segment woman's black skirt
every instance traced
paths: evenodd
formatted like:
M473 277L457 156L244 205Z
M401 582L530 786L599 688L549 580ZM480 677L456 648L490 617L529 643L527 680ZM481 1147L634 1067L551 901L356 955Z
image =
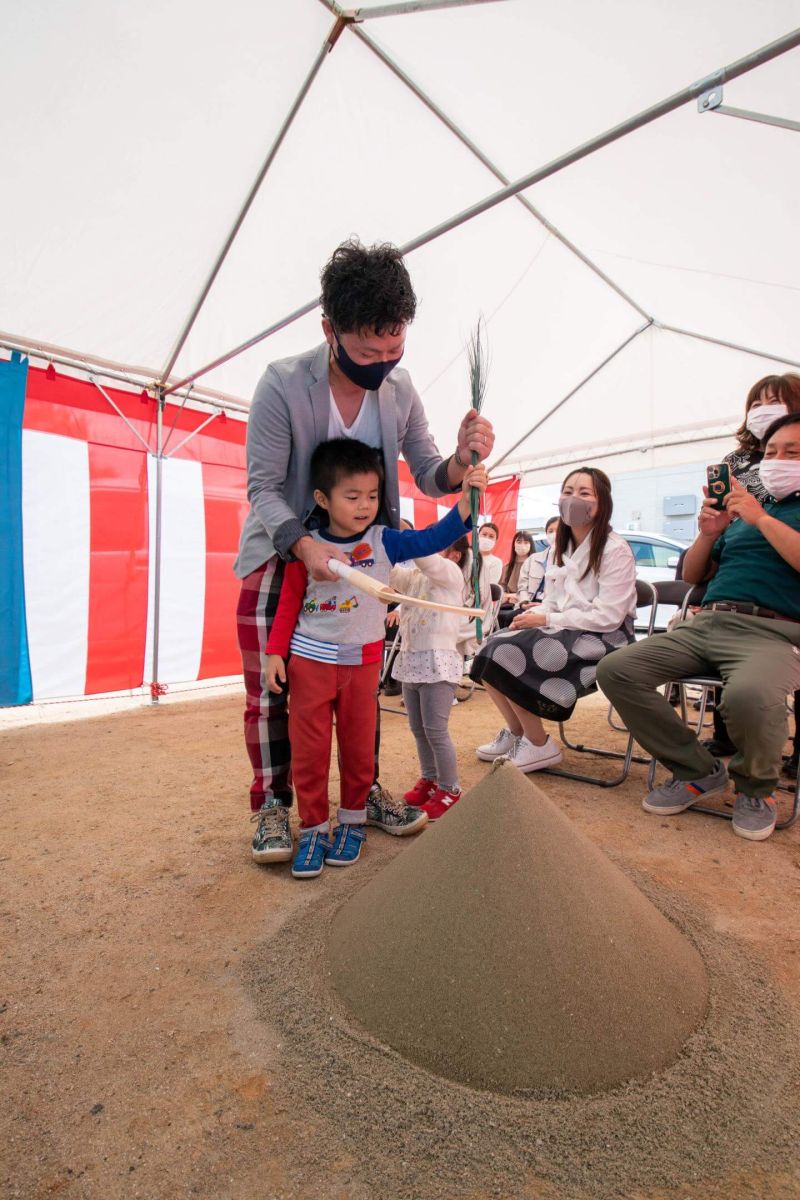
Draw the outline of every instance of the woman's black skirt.
M596 689L596 663L607 654L634 641L633 624L629 619L623 627L610 633L589 633L576 630L555 630L550 632L542 628L500 631L491 636L480 649L473 662L470 674L474 680L486 682L514 703L544 719L564 721L571 716L577 700Z

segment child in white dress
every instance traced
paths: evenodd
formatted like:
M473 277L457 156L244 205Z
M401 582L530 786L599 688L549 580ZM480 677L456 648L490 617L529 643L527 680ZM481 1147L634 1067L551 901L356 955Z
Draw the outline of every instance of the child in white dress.
M462 620L458 615L405 605L401 607L400 626L401 645L393 670L394 677L402 683L404 705L417 746L422 777L404 796L407 803L423 808L432 822L444 815L460 798L456 751L448 730L448 724L456 688L463 676L463 656L457 648ZM465 581L462 569L469 556L468 538L462 537L454 545L438 554L415 560L415 566L396 566L391 572L390 583L405 594L456 606L463 605Z

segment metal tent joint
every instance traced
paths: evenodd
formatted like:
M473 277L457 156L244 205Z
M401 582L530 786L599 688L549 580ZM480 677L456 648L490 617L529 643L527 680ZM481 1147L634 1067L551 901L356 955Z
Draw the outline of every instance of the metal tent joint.
M720 115L727 116L785 129L796 132L800 132L800 122L791 119L734 107L722 104L723 90L720 85L702 94L698 101L698 111L702 112L713 111Z

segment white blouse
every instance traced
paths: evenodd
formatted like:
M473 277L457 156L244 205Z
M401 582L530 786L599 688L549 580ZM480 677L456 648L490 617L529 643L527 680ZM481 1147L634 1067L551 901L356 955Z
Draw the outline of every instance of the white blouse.
M636 609L636 584L635 563L629 543L612 530L608 536L598 572L590 572L582 579L589 558L590 542L589 537L570 555L565 555L563 566L558 566L551 560L545 572L544 596L542 602L529 611L539 611L548 614L547 629L571 629L607 633L620 628L627 617L634 617Z

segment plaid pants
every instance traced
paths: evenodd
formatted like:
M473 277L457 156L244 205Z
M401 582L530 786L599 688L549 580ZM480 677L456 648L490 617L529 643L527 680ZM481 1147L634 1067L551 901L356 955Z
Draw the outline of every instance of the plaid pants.
M237 610L237 631L242 660L246 699L244 718L245 742L253 773L250 795L251 810L258 811L266 799L274 797L287 807L292 806L291 773L291 754L288 730L288 696L286 691L279 695L270 692L266 685L266 645L277 608L284 571L284 562L277 554L243 580ZM378 707L374 753L374 779L379 779L380 711Z

